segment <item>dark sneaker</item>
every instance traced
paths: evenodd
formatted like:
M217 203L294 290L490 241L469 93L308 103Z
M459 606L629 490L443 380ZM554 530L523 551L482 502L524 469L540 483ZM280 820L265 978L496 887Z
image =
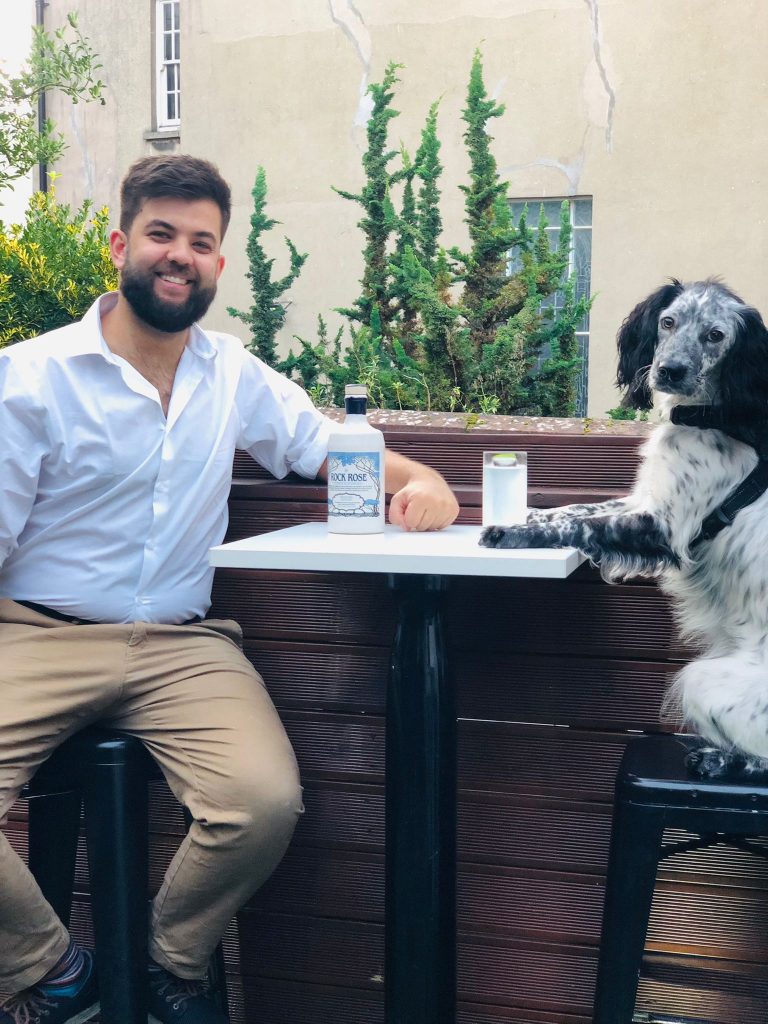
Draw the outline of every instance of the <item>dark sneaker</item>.
M206 982L180 979L158 965L152 964L149 969L149 1024L229 1024L229 1016L218 1008L208 990Z
M83 954L86 960L85 979L73 994L65 990L55 994L38 985L12 996L0 1005L0 1024L81 1024L92 1019L100 1011L92 953L84 949Z

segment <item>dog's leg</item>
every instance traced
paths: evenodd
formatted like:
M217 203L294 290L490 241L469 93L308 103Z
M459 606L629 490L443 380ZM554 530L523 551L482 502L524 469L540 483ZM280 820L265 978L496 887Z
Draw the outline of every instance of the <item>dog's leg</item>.
M552 523L557 523L573 517L582 517L601 514L617 514L625 508L627 499L613 499L608 501L599 503L579 503L547 509L531 509L528 513L527 524Z
M700 659L689 664L678 675L668 702L679 704L684 722L693 728L707 742L688 756L690 769L702 777L715 778L727 775L749 775L768 772L768 668L761 652L743 652L723 657Z
M507 527L489 526L481 532L480 545L494 548L550 548L577 547L601 568L606 578L613 579L633 575L654 575L671 566L680 567L680 558L670 545L667 533L662 522L650 513L626 513L615 515L564 518L561 522L537 523Z

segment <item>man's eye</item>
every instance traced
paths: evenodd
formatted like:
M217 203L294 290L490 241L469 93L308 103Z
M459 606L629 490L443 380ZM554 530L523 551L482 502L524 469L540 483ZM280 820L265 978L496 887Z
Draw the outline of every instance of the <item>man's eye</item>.
M723 340L725 336L723 331L715 328L710 331L707 336L707 339L712 342L719 342Z
M660 321L660 325L665 329L671 329L674 325L674 319L669 316L663 316Z

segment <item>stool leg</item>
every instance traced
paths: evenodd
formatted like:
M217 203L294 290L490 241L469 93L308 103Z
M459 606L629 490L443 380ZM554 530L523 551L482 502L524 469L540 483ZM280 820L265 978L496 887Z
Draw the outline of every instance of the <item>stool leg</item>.
M29 867L46 899L67 929L70 921L74 882L77 844L79 831L81 798L78 792L66 792L32 797L28 800Z
M593 1024L631 1024L632 1020L664 826L664 809L642 807L619 800L614 813L595 998Z
M122 740L111 740L101 745L99 763L88 764L85 798L86 822L98 975L103 1024L146 1024L148 1011L147 946L148 915L147 884L148 857L147 796L146 776L143 763Z
M211 992L218 1008L228 1013L228 995L223 947L219 942L214 952L209 965L208 974Z

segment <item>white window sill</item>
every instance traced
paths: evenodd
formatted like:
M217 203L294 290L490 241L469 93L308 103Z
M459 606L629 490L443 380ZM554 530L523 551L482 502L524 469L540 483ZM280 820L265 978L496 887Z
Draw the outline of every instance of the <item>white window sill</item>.
M143 139L150 142L180 140L181 134L179 126L163 130L148 130L143 133Z

